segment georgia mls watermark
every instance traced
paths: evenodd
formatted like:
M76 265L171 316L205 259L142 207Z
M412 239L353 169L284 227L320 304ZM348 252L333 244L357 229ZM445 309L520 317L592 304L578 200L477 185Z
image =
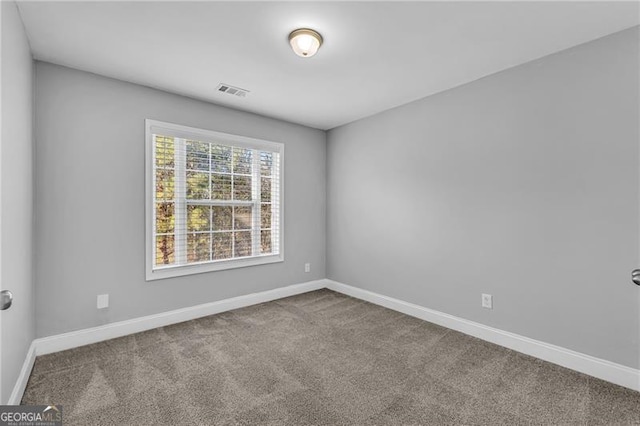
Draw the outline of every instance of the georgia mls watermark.
M0 407L0 426L62 426L62 406L48 405L26 405L20 406L4 405Z

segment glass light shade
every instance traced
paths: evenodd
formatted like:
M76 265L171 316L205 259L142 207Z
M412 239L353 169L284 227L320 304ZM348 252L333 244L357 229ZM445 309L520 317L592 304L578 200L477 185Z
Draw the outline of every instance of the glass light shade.
M297 29L290 33L289 37L289 41L293 50L298 56L305 57L310 57L316 54L323 41L322 36L316 31L309 29Z

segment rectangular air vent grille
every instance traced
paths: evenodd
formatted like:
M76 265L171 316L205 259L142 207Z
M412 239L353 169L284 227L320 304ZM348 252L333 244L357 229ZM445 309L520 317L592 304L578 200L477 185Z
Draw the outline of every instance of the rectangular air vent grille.
M247 96L249 92L248 90L243 89L226 84L222 83L218 85L217 89L220 93L221 92L243 98Z

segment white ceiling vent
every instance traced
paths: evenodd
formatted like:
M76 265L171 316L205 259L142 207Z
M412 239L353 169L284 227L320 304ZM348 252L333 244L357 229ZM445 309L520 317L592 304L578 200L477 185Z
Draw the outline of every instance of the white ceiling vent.
M230 95L234 95L238 97L244 98L248 95L249 91L247 90L232 86L227 84L222 83L217 86L217 90L220 92L226 93Z

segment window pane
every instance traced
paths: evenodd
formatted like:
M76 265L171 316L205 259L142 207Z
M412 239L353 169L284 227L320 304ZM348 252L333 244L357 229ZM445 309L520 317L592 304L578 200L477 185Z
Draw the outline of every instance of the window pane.
M248 138L231 136L227 138L219 133L178 127L165 123L147 121L147 142L154 144L146 149L153 157L147 181L152 186L146 189L153 197L145 202L153 209L146 218L151 221L152 241L146 242L153 252L152 266L160 271L153 279L205 270L217 270L252 264L247 258L280 252L281 202L280 198L282 161L281 144L262 143ZM200 264L192 269L180 267L189 264ZM221 260L210 266L199 265Z
M175 217L174 203L156 203L156 233L174 233Z
M261 178L261 201L264 202L270 202L271 200L271 178Z
M187 244L188 248L187 253L187 262L197 262L206 261L210 260L210 244L211 234L208 233L204 234L197 234L189 233L187 239Z
M209 199L209 174L200 172L186 171L186 193L187 199Z
M232 230L232 206L212 206L213 214L213 230L217 231L220 230Z
M261 176L271 176L272 174L273 154L270 152L260 151L260 158Z
M232 257L232 232L226 232L222 233L213 233L213 259L218 260L223 259L227 259Z
M211 175L211 183L212 199L221 200L231 200L231 182L232 180L231 175L214 174Z
M210 219L210 207L206 206L187 205L187 231L209 231L211 226Z
M185 142L186 148L186 168L193 170L209 171L209 143L188 140Z
M156 169L156 182L155 186L156 192L156 200L160 201L165 200L173 200L175 195L174 186L174 170Z
M252 225L252 207L234 207L234 229L251 229Z
M234 257L240 257L249 256L252 254L252 250L251 231L242 231L240 232L234 232L234 238L235 250Z
M235 147L233 149L233 173L251 174L252 158L252 151L253 150Z
M174 168L174 142L172 138L156 135L155 138L155 151L156 167L167 167Z
M271 228L271 212L272 214L271 204L262 204L261 207L261 228Z
M173 264L175 260L174 251L174 235L167 235L163 236L156 236L156 256L155 265L168 265Z
M247 176L241 176L235 175L233 179L234 195L234 200L251 200L252 191L251 184L251 177Z
M267 254L272 252L272 248L271 231L269 230L265 230L261 231L261 254Z
M231 173L231 166L232 148L230 147L219 145L211 145L211 153L212 171L215 172Z

